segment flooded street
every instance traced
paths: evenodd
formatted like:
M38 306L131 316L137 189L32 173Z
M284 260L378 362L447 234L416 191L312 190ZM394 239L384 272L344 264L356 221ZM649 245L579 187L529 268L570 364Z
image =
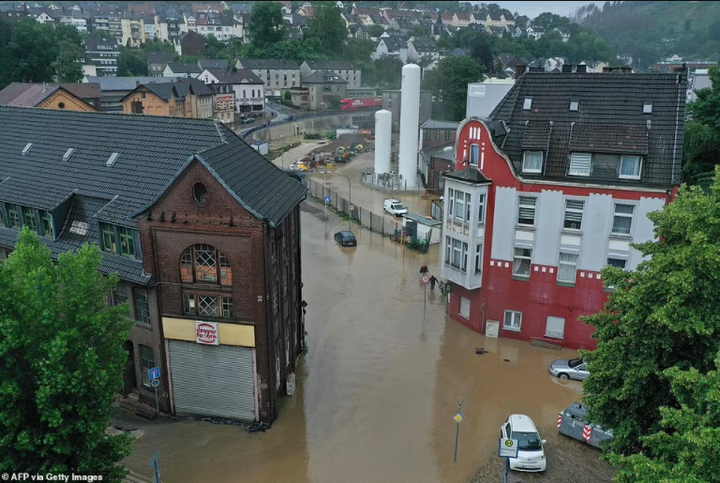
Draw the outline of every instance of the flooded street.
M534 420L542 437L547 440L548 470L547 475L512 475L510 481L595 482L611 481L612 468L599 460L599 452L556 434L557 413L581 397L581 383L560 381L548 375L547 367L553 359L575 357L577 352L533 348L526 342L503 339L487 339L446 317L444 297L428 289L426 313L423 317L424 286L420 282L419 267L424 263L438 276L438 244L424 256L406 249L388 239L355 227L358 248L339 248L332 237L343 225L337 216L322 221L322 207L309 203L302 208L302 242L304 297L309 304L306 318L308 355L303 358L298 373L298 389L293 398L284 398L279 417L268 432L251 434L240 426L191 421L149 421L128 418L125 424L144 433L134 444L135 453L126 462L135 477L151 481L148 460L159 450L163 482L425 482L502 481L503 461L497 457L499 428L510 413L525 413ZM456 428L453 418L463 397L465 420L461 423L457 464L453 462ZM476 356L476 348L484 348L488 353ZM338 190L347 180L335 180Z

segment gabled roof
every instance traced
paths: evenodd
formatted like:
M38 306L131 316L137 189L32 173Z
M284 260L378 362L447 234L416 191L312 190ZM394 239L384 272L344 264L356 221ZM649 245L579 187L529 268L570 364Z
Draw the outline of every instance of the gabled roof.
M198 65L201 70L210 69L228 69L229 65L228 61L224 59L202 59L198 61Z
M547 154L543 177L548 178L570 180L566 175L570 153L576 152L593 154L593 174L578 181L620 185L632 183L657 187L668 187L679 183L682 154L687 80L683 74L567 73L526 72L514 85L490 116L495 121L505 121L509 133L497 141L520 173L524 148L539 147L547 142ZM618 180L617 163L619 154L643 155L642 181ZM643 105L647 102L652 103L652 114L643 114ZM569 111L570 101L578 101L578 111ZM531 110L523 109L526 97L532 99Z
M347 84L347 81L333 72L324 70L319 70L307 77L302 80L302 84Z
M239 58L238 60L244 69L259 70L270 70L274 69L291 70L299 70L300 66L296 62L291 60L271 59L255 59Z
M233 71L225 69L205 69L216 78L217 78L220 83L235 84L263 84L263 81L249 69L238 69L237 71Z
M453 122L439 121L431 119L421 125L421 129L447 130L456 130L459 126L460 122Z
M167 52L148 52L148 63L171 63L174 58L174 54Z
M202 69L196 64L169 63L167 66L173 73L198 74L202 72Z
M209 120L182 118L10 107L2 106L0 110L0 185L0 201L51 211L66 204L96 231L98 220L137 229L135 215L150 207L195 159L206 165L222 185L257 218L275 226L304 198L306 189L264 158L221 123ZM150 279L142 271L142 262L104 253L103 272L119 272L122 278L144 283ZM55 241L43 239L55 254L78 248L82 241L65 229ZM13 246L18 232L0 226L0 245ZM113 166L106 166L110 153L121 153ZM61 159L70 147L76 150L66 162ZM32 148L24 157L21 152L27 143L34 143Z
M395 52L407 47L407 41L403 38L393 36L389 37L383 37L379 40L383 41L389 52Z
M357 68L353 63L346 61L326 60L309 60L304 62L312 70L356 70Z
M427 37L421 37L419 38L415 38L409 41L408 44L412 43L412 44L416 51L421 52L433 52L438 50L438 49L433 38Z
M68 95L75 98L77 102L87 105L94 110L96 109L87 103L83 98L76 95L67 88L59 84L39 84L13 83L0 91L0 105L16 106L21 107L36 107L51 96L59 91L63 91ZM96 97L100 97L99 92Z

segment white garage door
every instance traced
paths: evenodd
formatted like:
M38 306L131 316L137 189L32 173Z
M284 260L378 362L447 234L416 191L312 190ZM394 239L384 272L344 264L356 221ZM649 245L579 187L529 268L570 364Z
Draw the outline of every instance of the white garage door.
M251 348L222 345L215 346L198 344L192 342L169 340L170 366L175 409L176 413L203 415L246 420L255 420L255 401L253 379L253 353Z

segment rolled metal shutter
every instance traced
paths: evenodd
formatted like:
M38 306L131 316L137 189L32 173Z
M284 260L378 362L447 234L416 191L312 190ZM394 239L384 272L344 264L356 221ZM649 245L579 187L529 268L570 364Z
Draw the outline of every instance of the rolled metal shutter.
M170 364L175 410L178 413L202 415L253 421L255 417L254 377L252 348L222 345L216 346L204 345L185 341L169 340Z

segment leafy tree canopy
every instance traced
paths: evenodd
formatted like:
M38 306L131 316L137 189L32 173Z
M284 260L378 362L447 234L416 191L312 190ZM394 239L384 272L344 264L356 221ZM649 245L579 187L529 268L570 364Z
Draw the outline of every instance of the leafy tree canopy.
M286 30L282 12L281 4L277 2L254 2L251 12L251 19L248 31L254 45L258 47L263 48L281 42L285 39Z
M423 84L425 89L432 90L438 99L447 104L449 120L460 120L465 117L467 90L468 83L481 81L483 77L483 67L474 59L467 57L448 57L440 61L436 69L425 72Z
M345 43L347 39L347 29L341 16L341 12L334 2L315 2L313 15L308 21L306 30L304 36L305 40L314 38L319 40L322 47L326 50L337 55L344 52Z
M121 481L126 472L119 462L132 452L128 436L112 436L106 431L110 423L113 399L121 387L127 354L123 347L133 324L127 319L127 305L108 307L107 300L117 281L115 277L108 278L99 273L101 254L97 246L86 245L77 251L60 255L57 265L53 262L50 251L27 226L21 233L15 250L6 261L0 262L0 429L0 472L12 472L20 468L31 473L78 473L103 475L103 481Z

